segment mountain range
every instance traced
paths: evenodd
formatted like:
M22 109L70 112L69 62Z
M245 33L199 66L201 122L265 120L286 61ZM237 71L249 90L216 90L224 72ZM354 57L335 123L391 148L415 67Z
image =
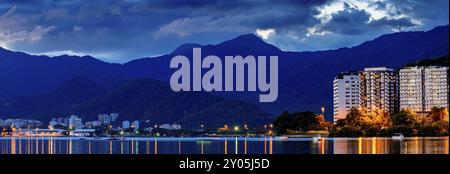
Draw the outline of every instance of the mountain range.
M418 60L448 55L449 40L448 33L449 25L437 27L429 31L400 32L384 35L356 46L322 51L293 52L283 51L252 34L243 35L215 45L183 44L170 53L161 56L137 59L124 64L107 63L89 56L82 57L65 55L54 57L29 55L25 53L15 52L0 48L0 118L22 117L27 118L37 117L44 120L64 114L76 113L87 119L94 119L98 113L118 112L127 119L138 119L156 122L177 122L192 126L202 123L214 125L243 122L256 125L267 122L283 111L319 111L321 106L325 106L327 119L332 119L332 81L339 72L362 69L369 66L386 66L396 68ZM202 48L202 56L215 55L219 57L240 55L275 56L279 56L279 99L273 103L258 103L258 93L252 92L218 92L206 93L202 92L176 93L170 90L167 83L174 70L169 68L170 59L178 54L192 58L192 48Z

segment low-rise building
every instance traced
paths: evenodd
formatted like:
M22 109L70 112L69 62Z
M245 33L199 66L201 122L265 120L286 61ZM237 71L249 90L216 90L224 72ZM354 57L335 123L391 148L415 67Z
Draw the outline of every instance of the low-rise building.
M86 122L85 125L86 128L92 128L101 126L103 124L99 121L88 121L90 122Z
M18 119L6 119L4 122L4 126L8 126L18 128L30 129L34 128L38 128L42 126L43 125L41 121L36 120Z
M97 130L93 129L75 129L77 130L70 131L69 135L71 136L84 137L88 137L93 136L95 135L95 131Z
M122 129L128 129L130 126L130 122L127 120L126 120L122 122Z
M61 129L16 129L14 130L13 130L11 135L14 136L20 136L37 137L49 137L60 136L64 136L66 131Z
M140 124L139 126L140 122L137 120L133 121L133 123L131 125L131 127L135 129L139 129Z
M161 129L173 130L177 130L181 129L181 125L177 124L163 124L158 127Z
M99 120L102 124L106 125L110 125L112 124L118 119L119 115L118 113L112 113L108 114L102 114L98 115L98 122Z
M80 118L76 115L71 115L69 119L69 127L72 129L79 129L83 128L83 126L82 119Z

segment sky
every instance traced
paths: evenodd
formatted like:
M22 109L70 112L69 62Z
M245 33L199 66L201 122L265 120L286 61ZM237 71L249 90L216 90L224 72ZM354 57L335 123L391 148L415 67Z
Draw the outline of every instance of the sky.
M137 58L150 57L169 53L183 43L216 44L236 37L240 35L252 33L285 51L312 51L354 46L384 34L402 31L425 31L441 25L449 25L449 0L296 0L200 0L170 1L154 0L150 1L138 0L39 0L0 0L0 47L32 54L53 56L65 54L72 55L91 55L107 62L124 63Z

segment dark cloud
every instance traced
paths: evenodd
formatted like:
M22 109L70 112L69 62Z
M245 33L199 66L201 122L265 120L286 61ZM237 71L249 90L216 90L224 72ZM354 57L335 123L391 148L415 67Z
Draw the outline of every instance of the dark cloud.
M417 25L416 23L415 25L411 18L407 17L405 17L397 19L389 19L385 17L378 20L374 20L374 21L370 23L370 26L383 26L398 27L412 27Z
M347 5L346 4L345 10L337 13L332 16L331 20L324 25L321 29L327 31L329 31L346 35L356 35L367 32L367 23L369 22L370 16L365 10L360 10L353 8L352 8Z
M81 0L77 1L67 0L0 0L0 46L6 46L11 49L35 53L64 53L68 52L84 54L92 54L108 61L123 62L136 58L167 53L182 43L195 42L202 44L212 44L235 37L242 34L253 33L258 29L273 29L277 33L267 41L284 49L297 50L311 50L326 49L353 45L381 34L390 32L399 26L409 29L429 29L437 25L448 24L448 0L432 0L428 1L412 0L399 1L395 0L360 0L371 8L385 12L388 16L375 19L373 15L367 9L363 9L347 4L343 10L331 13L329 20L325 22L317 16L325 6L338 2L343 3L339 0L195 0L177 1L155 0L113 0L103 1Z
M332 1L330 0L270 0L275 4L284 4L297 6L304 7L308 7L320 5L327 4L325 3Z
M353 7L346 3L344 6L344 10L338 12L332 15L330 20L324 24L318 26L318 31L331 32L346 35L358 35L366 33L370 33L376 30L381 30L403 28L414 27L420 24L415 23L411 17L397 17L395 18L383 17L379 19L374 19L369 12L363 9L357 9ZM383 3L379 1L370 4L369 6L375 7L375 9L379 10L389 8ZM388 14L394 15L392 11L386 11L387 15Z

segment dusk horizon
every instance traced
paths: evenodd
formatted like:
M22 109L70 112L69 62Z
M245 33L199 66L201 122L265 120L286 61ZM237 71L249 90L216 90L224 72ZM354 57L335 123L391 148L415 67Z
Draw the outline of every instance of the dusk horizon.
M217 45L226 41L235 39L241 36L250 35L256 36L257 37L261 39L265 43L273 45L273 44L268 42L256 33L246 33L248 34L243 34L235 36L232 37L226 40L220 41L217 43L210 43L200 44L187 41L175 47L174 49L162 54L158 55L151 55L142 57L128 58L128 62L110 62L106 59L100 57L96 57L93 55L87 54L81 55L70 53L71 52L56 54L55 55L49 54L35 54L24 51L16 50L11 50L7 48L4 48L0 46L0 48L11 51L20 52L27 54L39 56L58 57L66 56L85 57L92 57L107 63L110 63L125 64L136 60L148 58L156 58L160 57L164 55L170 54L174 51L180 47L184 45L189 45L191 44L198 45L198 47L201 47L209 45ZM399 33L418 32L423 32L432 30L439 27L447 27L450 25L448 24L443 24L445 25L441 25L435 26L428 30L422 31L417 30L403 31L394 31L390 33L386 33L378 36L374 36L374 38L364 41L360 43L355 43L355 45L343 46L334 48L315 50L284 50L280 48L279 48L275 45L277 48L284 52L319 52L336 50L344 48L349 48L356 47L367 42L369 42L386 35L390 35Z

